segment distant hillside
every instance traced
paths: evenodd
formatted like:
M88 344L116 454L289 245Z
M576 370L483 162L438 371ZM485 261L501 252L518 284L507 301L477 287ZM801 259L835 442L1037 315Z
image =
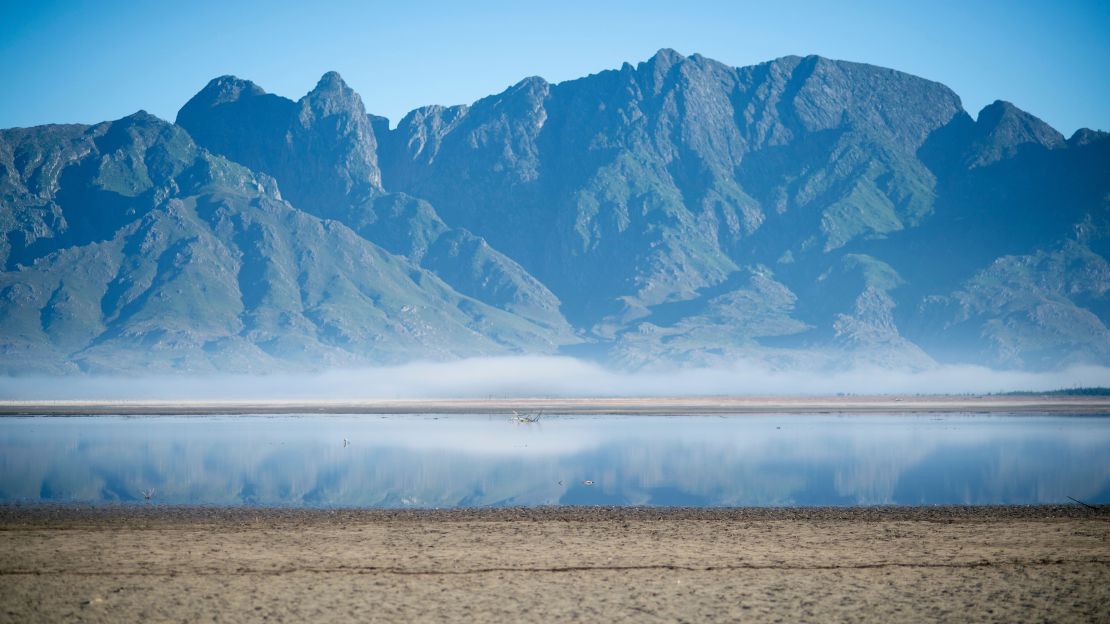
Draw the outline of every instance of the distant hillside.
M1005 396L1049 396L1072 397L1103 397L1110 396L1110 387L1078 387L1076 388L1071 388L1040 392L1020 391L1001 393Z
M182 108L174 125L143 113L99 125L0 130L0 328L0 367L5 371L263 370L326 367L508 353L569 353L637 369L664 361L713 366L742 359L778 368L865 364L913 370L956 361L1027 370L1110 363L1110 134L1085 129L1068 138L1007 102L995 102L971 118L950 88L894 70L816 57L787 57L744 69L664 49L647 61L553 85L535 77L467 106L430 106L410 112L392 130L332 71L298 102L270 94L246 79L216 77Z

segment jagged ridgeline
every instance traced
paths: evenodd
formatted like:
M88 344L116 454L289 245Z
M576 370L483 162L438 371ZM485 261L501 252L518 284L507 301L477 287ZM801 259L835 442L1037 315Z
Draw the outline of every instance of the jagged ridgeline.
M788 57L742 69L664 49L648 61L555 85L534 77L468 106L428 106L411 112L396 124L367 113L359 96L333 71L299 101L279 97L244 79L216 77L180 110L175 125L142 112L111 123L0 130L0 369L6 372L272 371L523 353L585 355L632 368L663 362L715 365L747 360L773 367L872 365L918 369L956 361L1037 370L1083 363L1110 364L1110 135L1085 129L1066 139L1042 121L1002 101L970 117L952 91L940 84L888 69L815 57Z

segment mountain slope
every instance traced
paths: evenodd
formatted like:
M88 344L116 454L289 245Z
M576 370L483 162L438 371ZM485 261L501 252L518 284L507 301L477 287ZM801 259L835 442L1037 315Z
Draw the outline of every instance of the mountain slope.
M926 297L947 295L1002 256L1061 245L1078 222L1106 211L1108 158L1099 147L1072 145L1043 122L1007 103L996 102L973 119L963 111L957 96L942 85L888 69L815 57L788 57L747 68L732 68L708 59L663 50L647 62L555 85L533 77L471 106L414 110L379 142L384 186L430 199L444 217L486 238L547 284L562 301L568 317L625 360L648 361L657 353L689 358L783 357L754 347L730 348L735 336L749 335L738 323L762 323L739 312L731 332L711 320L727 292L741 302L745 292L730 290L744 275L767 270L797 299L779 322L800 329L769 341L795 351L856 353L868 361L928 366L931 353L947 361L1022 362L1004 354L985 326L976 328L975 344L954 352L941 324L924 323ZM669 331L670 342L689 346L679 354L643 337L643 322L679 302L691 315ZM881 288L842 268L856 256L885 266L895 278ZM1057 346L1083 361L1106 361L1102 336L1089 346L1067 339ZM1083 140L1099 144L1096 132Z
M249 81L227 76L213 80L181 109L176 126L142 115L95 126L50 126L0 131L0 317L5 369L135 369L148 357L160 368L249 370L446 358L479 353L554 352L583 355L632 368L677 362L716 365L747 359L772 368L870 366L919 370L949 362L1033 369L1110 362L1110 134L1084 129L1067 139L1035 116L999 100L972 117L948 87L890 69L817 57L786 57L743 69L664 49L647 61L553 85L535 76L467 106L427 106L408 113L392 130L332 71L298 102L270 94Z
M7 371L48 370L268 370L285 366L315 367L410 360L414 355L433 358L551 350L556 344L551 331L460 294L431 274L369 242L338 222L319 220L282 201L273 180L198 148L181 128L143 113L91 127L76 126L0 132L7 193L17 194L13 213L41 215L31 222L52 225L6 239L24 241L9 253L9 270L0 275L0 323L3 327L0 362Z
M314 89L297 102L266 93L256 84L227 75L213 80L181 109L176 120L206 149L274 177L290 203L316 216L341 221L366 238L434 272L458 290L487 303L549 327L564 342L574 341L571 329L559 311L559 299L520 266L465 229L455 229L445 224L431 205L401 193L388 193L382 188L374 126L359 97L334 71L323 76Z
M752 257L752 233L761 228L800 238L792 246L840 246L855 237L897 229L926 213L932 175L913 161L913 152L931 131L944 125L959 109L958 98L942 86L896 72L813 57L784 59L742 71L696 55L687 58L665 49L647 62L556 85L533 78L468 107L422 109L409 114L381 144L385 186L429 199L446 218L489 239L550 286L580 323L643 316L643 307L691 297L697 289L718 284ZM467 185L468 193L455 193L458 183ZM775 262L762 253L757 262Z

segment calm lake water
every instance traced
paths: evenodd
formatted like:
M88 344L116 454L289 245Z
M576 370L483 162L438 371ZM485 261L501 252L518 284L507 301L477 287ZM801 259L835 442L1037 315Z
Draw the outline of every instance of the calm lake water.
M814 415L627 417L546 417L536 424L517 424L502 416L315 416L0 418L0 502L63 502L350 507L447 507L570 504L721 506L765 506L1068 503L1067 495L1092 503L1110 503L1110 418L1097 416L924 414L920 415Z

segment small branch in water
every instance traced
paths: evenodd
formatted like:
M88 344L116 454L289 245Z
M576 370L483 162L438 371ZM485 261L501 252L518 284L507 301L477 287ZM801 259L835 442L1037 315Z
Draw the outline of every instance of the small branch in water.
M1065 497L1069 499L1076 503L1093 510L1098 510L1099 508L1095 506L1086 503L1070 496Z

